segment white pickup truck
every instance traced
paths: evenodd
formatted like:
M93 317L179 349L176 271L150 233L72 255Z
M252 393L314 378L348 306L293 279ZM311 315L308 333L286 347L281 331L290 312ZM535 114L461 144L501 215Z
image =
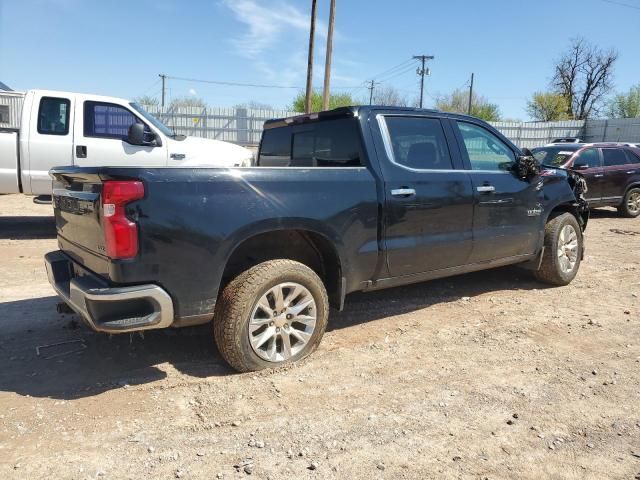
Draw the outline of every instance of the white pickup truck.
M178 135L134 102L118 98L67 92L30 90L24 96L19 128L0 128L0 194L11 193L22 193L32 195L51 195L51 180L47 172L54 166L134 166L138 167L209 166L227 167L242 166L251 166L253 155L251 151L240 146L222 141Z

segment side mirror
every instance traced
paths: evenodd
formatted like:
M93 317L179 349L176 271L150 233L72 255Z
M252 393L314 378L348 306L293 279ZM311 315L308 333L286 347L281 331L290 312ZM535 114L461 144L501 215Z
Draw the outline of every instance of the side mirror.
M141 123L132 123L129 128L127 138L127 142L133 145L137 145L141 146L146 144L145 139L144 125Z
M583 164L577 163L579 164L574 164L572 168L574 170L585 170L591 167L588 166L590 165L584 164Z
M525 180L529 180L535 177L539 174L540 170L540 166L538 162L528 149L523 149L523 155L517 156L514 168L514 173L520 178Z

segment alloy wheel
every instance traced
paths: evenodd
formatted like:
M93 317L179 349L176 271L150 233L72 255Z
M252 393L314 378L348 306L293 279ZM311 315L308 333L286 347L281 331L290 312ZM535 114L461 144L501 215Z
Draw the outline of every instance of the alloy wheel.
M297 354L307 345L315 330L317 316L316 303L310 291L302 285L292 282L285 282L273 287L260 297L253 309L249 325L248 333L251 346L255 353L264 360L272 362L284 362Z
M630 213L634 215L638 214L640 211L640 191L633 191L629 196L627 200L627 207Z
M572 272L576 265L578 258L578 235L575 229L572 225L565 225L560 232L558 240L557 253L558 258L561 270L565 273L569 273Z

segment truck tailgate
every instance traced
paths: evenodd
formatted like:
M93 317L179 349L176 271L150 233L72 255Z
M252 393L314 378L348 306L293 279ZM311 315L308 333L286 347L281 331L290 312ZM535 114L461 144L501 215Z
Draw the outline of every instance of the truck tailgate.
M59 173L55 171L51 174L53 178L53 190L52 194L57 232L61 248L66 253L77 258L91 270L104 270L98 265L108 263L105 253L105 240L101 220L102 215L100 194L102 187L101 179L97 174L87 173Z

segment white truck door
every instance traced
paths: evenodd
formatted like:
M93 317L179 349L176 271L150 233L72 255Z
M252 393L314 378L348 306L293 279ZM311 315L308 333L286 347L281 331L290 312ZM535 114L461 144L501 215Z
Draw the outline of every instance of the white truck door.
M73 154L75 164L79 166L142 166L155 167L167 165L167 141L159 133L160 145L151 141L157 131L133 112L129 105L106 101L88 96L83 96L77 103ZM129 144L127 140L129 127L134 123L143 123L151 144L142 146Z
M24 193L38 195L51 193L51 179L47 173L53 166L67 166L73 164L72 156L73 130L70 128L74 121L73 102L73 96L63 95L52 92L40 92L36 91L33 95L31 105L31 113L28 123L28 149L21 149L21 162ZM20 127L25 131L25 124Z

